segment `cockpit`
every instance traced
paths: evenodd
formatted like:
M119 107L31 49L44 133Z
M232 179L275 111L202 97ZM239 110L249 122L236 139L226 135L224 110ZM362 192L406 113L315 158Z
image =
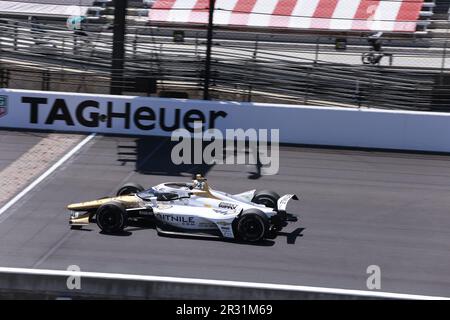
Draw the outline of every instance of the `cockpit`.
M200 175L197 175L193 182L189 183L172 182L164 183L141 192L135 194L140 198L144 200L149 201L156 198L157 201L171 201L185 198L189 198L193 195L198 195L201 193L209 193L210 191L209 187L205 178Z
M197 174L195 179L190 183L182 182L169 182L162 184L162 186L173 189L187 191L195 190L204 191L209 191L209 186L207 182L207 179L203 177L199 174Z
M156 198L157 201L169 201L176 200L182 198L189 197L188 195L184 196L178 193L174 192L162 192L152 188L149 189L138 193L137 194L138 197L144 200L150 201L152 198Z

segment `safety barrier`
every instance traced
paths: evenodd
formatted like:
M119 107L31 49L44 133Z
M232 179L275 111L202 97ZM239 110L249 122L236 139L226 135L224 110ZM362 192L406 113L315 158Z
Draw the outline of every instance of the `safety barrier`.
M450 114L442 113L325 107L209 101L138 97L134 96L118 96L15 90L1 89L0 94L0 127L12 128L103 133L108 134L169 136L177 127L192 130L195 121L201 121L205 128L216 128L222 131L229 129L279 129L280 142L297 144L388 149L442 152L450 152Z
M432 38L422 37L383 36L382 52L373 52L366 36L286 33L240 32L219 29L214 32L213 58L208 68L205 62L206 39L205 30L199 29L160 28L151 26L128 26L125 50L124 80L113 84L121 86L125 93L146 95L153 92L163 97L164 91L182 91L191 98L203 97L202 91L208 81L211 96L218 100L233 100L278 103L297 103L327 106L357 106L412 110L446 110L450 100L445 93L449 91L448 74L448 53L445 36ZM0 19L0 86L20 89L102 93L108 93L111 82L111 56L113 45L112 33L99 25L86 33L76 33L56 25L34 24L8 19ZM445 24L440 30L446 31Z
M229 299L238 300L284 300L293 299L297 300L316 299L417 299L426 300L449 299L444 297L428 296L369 291L327 288L289 285L198 279L150 276L72 271L35 269L13 268L0 268L0 297L15 298L32 297L38 299L60 299L101 298L116 299L120 298L135 299Z

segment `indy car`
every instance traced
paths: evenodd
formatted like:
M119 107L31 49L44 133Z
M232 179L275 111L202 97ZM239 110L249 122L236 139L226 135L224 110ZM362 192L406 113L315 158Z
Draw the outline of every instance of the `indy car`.
M131 220L150 219L154 221L155 228L160 235L181 235L215 237L241 240L247 242L254 242L269 238L274 238L278 232L290 222L297 222L297 217L286 212L287 204L291 199L298 200L296 194L287 194L281 197L274 191L260 191L252 190L235 195L212 189L205 178L197 174L195 179L190 182L173 182L163 183L147 189L137 184L129 183L119 189L115 197L109 197L87 202L71 204L67 207L70 212L70 226L75 229L95 222L103 233L110 234L121 233Z

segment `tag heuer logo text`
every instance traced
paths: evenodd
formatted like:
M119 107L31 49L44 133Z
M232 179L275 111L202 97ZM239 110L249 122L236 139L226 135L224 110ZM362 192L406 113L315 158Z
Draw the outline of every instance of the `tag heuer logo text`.
M8 99L7 101L7 96L0 96L0 118L6 115L7 113L7 105Z

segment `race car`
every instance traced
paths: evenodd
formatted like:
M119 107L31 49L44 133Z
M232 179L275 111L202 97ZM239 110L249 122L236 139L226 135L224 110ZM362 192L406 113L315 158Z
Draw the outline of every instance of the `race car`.
M163 183L147 189L137 184L129 183L119 189L115 197L109 197L87 202L71 204L66 208L71 211L70 222L71 228L80 228L85 225L95 222L103 233L110 234L123 232L130 220L150 219L155 222L155 227L159 234L166 235L184 235L204 237L215 237L253 242L275 237L277 233L290 222L296 222L298 217L285 211L290 199L299 200L295 194L287 194L281 197L276 192L252 190L234 195L212 189L205 178L198 174L195 179L190 182L173 182Z

